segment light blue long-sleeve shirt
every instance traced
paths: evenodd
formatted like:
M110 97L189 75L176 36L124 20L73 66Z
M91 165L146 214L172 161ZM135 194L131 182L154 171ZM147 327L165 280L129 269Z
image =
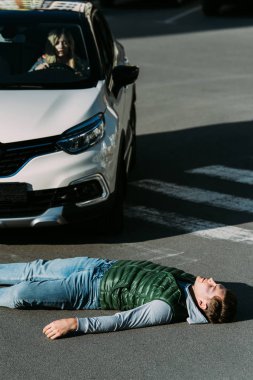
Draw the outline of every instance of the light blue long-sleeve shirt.
M105 316L81 318L78 319L78 326L77 330L86 334L91 333L109 332L128 329L146 327L170 323L172 319L172 310L170 305L163 301L159 300L154 300L141 306L127 311L119 312L111 316ZM187 322L191 324L209 323L203 315L198 308L191 296L190 289L191 284L180 282L180 286L186 297L186 303L188 314Z

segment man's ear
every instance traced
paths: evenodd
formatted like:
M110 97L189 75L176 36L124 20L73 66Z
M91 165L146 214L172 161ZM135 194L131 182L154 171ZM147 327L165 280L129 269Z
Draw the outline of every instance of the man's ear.
M204 299L199 298L198 300L197 298L197 301L199 308L203 310L207 310L208 306L208 304L206 300Z

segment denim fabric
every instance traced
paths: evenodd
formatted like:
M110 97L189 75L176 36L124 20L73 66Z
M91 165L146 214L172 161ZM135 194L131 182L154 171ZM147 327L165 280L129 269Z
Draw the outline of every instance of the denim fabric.
M27 263L0 264L0 285L9 285L0 289L0 306L12 308L46 308L69 309L100 309L99 297L100 283L104 274L111 266L116 261L96 258L82 257L76 258L48 260L37 260Z

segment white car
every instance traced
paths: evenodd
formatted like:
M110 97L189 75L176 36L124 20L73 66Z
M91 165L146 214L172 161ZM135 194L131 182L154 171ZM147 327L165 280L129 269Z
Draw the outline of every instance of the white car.
M9 0L0 4L0 206L0 227L30 227L68 224L88 219L98 219L106 230L117 231L122 227L123 203L127 174L134 156L135 144L135 102L136 98L135 81L138 76L138 67L130 65L122 45L113 38L105 19L99 10L90 2L84 2L25 0L18 2Z
M99 3L103 6L110 7L118 4L122 4L126 2L127 4L128 0L127 2L126 0L122 2L121 0L99 0ZM179 6L185 2L187 0L163 0L163 1L159 3L163 4L162 3L175 6ZM130 0L132 4L135 0ZM147 0L146 5L148 2ZM154 3L154 1L151 2Z

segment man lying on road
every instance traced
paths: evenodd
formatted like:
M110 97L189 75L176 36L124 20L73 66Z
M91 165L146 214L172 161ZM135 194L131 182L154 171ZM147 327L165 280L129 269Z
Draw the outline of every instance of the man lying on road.
M70 318L53 321L42 330L49 339L55 339L72 332L94 333L105 332L179 322L187 320L189 324L204 323L217 323L230 322L235 319L237 304L236 296L221 284L217 284L212 278L196 277L181 270L164 266L147 261L117 260L83 257L48 260L37 260L27 263L0 264L0 285L8 285L0 287L0 306L25 309L32 308L48 308L80 310L89 309L101 309L122 310L111 316L104 316L85 318Z

